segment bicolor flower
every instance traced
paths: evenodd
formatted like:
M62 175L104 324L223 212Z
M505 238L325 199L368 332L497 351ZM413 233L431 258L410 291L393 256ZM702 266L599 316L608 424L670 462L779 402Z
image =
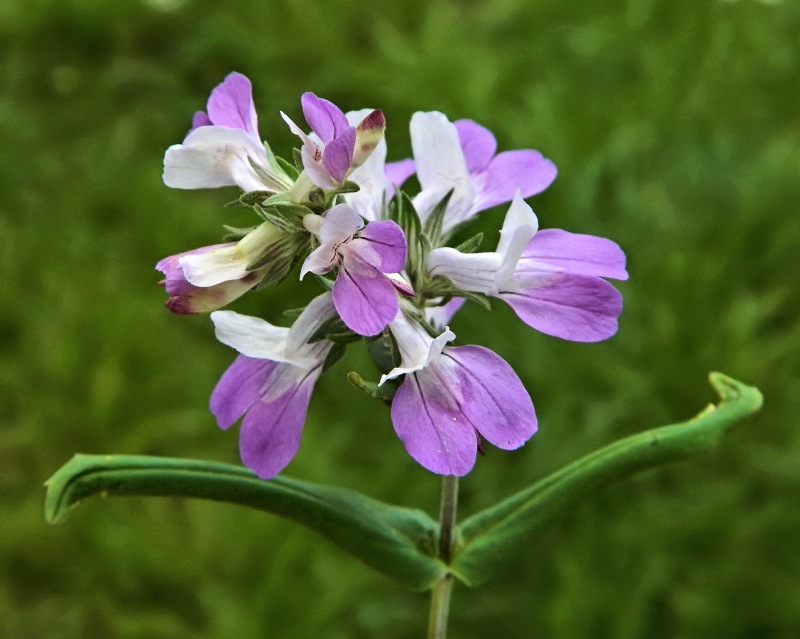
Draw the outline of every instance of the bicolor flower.
M291 328L276 327L261 319L240 315L231 311L218 311L211 314L219 340L241 353L220 379L211 396L210 409L222 429L227 429L243 416L240 433L240 452L243 463L261 478L274 477L289 463L298 451L311 393L333 343L325 339L309 343L308 341L321 326L336 315L329 292L313 299Z
M334 190L341 186L351 172L363 164L383 138L385 121L382 111L373 109L355 125L351 124L346 116L336 105L307 91L302 95L301 104L305 118L313 133L309 136L285 114L281 114L293 133L299 136L303 143L301 154L304 170L292 191L293 199L299 199L313 185L324 190Z
M446 276L460 289L497 297L508 303L520 318L530 326L544 333L572 341L593 342L608 338L617 332L617 321L622 309L622 297L616 289L602 278L627 279L624 254L614 242L603 238L575 234L555 229L538 232L536 216L518 192L506 216L497 250L492 253L465 254L448 247L434 249L428 256L427 265L430 274Z
M401 354L401 365L382 377L381 382L405 374L405 378L392 399L391 415L394 428L409 454L426 469L438 474L463 476L473 468L483 438L498 448L510 450L521 447L537 431L537 419L530 397L520 380L508 363L488 349L477 346L449 347L445 345L456 337L449 329L435 338L431 337L419 323L400 312L389 326Z
M165 305L172 312L182 314L194 314L207 313L221 308L241 296L259 283L265 275L266 267L248 272L240 278L225 281L206 287L198 287L188 281L180 264L181 259L193 255L197 255L214 251L229 250L237 244L232 243L204 247L165 258L158 262L156 268L166 276L160 283L165 286L169 298Z
M192 127L182 144L170 146L165 155L163 179L167 186L183 189L213 188L236 185L246 192L255 191L284 192L292 187L293 181L282 169L259 135L255 108L252 98L252 86L248 78L238 73L231 73L212 92L207 104L207 112L197 112L193 119Z
M215 310L235 299L264 280L281 280L297 261L298 254L308 243L307 235L301 231L297 233L289 233L268 222L264 222L250 232L238 242L209 246L168 257L160 261L156 267L166 275L165 285L170 296L167 305L174 313L201 313Z
M370 222L365 226L361 217L348 204L341 204L331 209L324 218L314 215L307 215L304 224L319 237L320 245L306 259L301 270L301 279L307 273L323 274L337 268L338 274L332 290L333 302L343 322L357 334L370 336L379 334L398 313L397 289L406 294L414 294L389 275L398 273L404 268L406 257L406 241L401 228L393 221Z
M496 140L490 131L470 120L460 120L452 124L443 113L435 112L418 112L412 116L410 131L416 171L422 190L414 199L414 204L423 221L448 192L453 190L443 222L442 230L446 232L483 210L511 201L518 189L525 198L545 190L556 177L556 166L535 150L515 150L496 154Z

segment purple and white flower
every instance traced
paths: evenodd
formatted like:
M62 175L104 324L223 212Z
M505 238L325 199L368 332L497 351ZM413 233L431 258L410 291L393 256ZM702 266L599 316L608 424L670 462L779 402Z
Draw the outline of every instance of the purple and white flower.
M236 185L246 192L255 191L284 192L292 187L293 181L282 169L259 135L255 108L252 98L252 86L248 78L238 73L231 73L212 92L207 104L207 112L198 111L193 118L192 128L182 143L169 147L165 154L163 180L167 186L182 189L212 188Z
M513 369L500 357L488 349L477 346L449 347L445 345L456 337L447 329L436 338L431 337L419 323L400 312L389 326L401 353L401 365L382 377L381 383L405 373L405 378L392 400L391 413L394 428L409 454L426 469L438 474L462 476L468 473L474 465L478 450L482 448L481 437L500 449L511 450L521 447L537 430L536 414L529 395Z
M449 247L436 248L428 255L427 266L430 274L446 276L460 289L497 297L508 303L521 319L532 327L544 333L572 341L593 342L608 338L617 332L617 321L622 309L622 297L616 289L602 278L627 279L624 254L616 243L604 238L570 233L556 229L537 232L538 223L535 215L518 192L505 218L498 249L492 253L465 254Z
M398 313L397 289L408 295L409 290L387 274L397 274L404 268L406 257L406 242L402 229L393 221L368 222L367 226L353 208L345 203L331 209L324 218L311 214L304 219L307 228L319 237L320 245L306 259L301 270L301 279L307 273L324 274L338 267L338 274L332 290L333 302L343 322L357 334L370 336L379 334Z
M355 125L351 124L343 112L334 104L307 91L301 98L301 105L305 118L313 133L309 136L285 114L281 114L293 133L299 136L303 144L301 155L304 169L292 191L293 198L299 201L312 185L324 190L334 190L341 186L349 174L364 163L383 138L385 121L382 111L373 109Z
M246 235L238 242L215 245L192 250L162 259L155 267L166 275L164 283L170 296L167 305L174 313L202 313L214 310L234 300L261 282L268 274L286 270L294 263L299 246L308 242L304 233L291 234L265 221ZM252 270L251 265L266 255L270 258L261 266Z
M189 282L180 263L181 259L214 251L230 251L236 244L230 243L204 247L165 258L158 262L156 269L162 272L166 278L160 283L165 286L169 298L165 305L170 311L180 314L196 314L207 313L221 308L239 297L254 287L261 281L267 269L263 268L245 273L242 277L225 281L206 287L198 287Z
M240 315L231 311L218 311L211 314L219 340L241 353L220 379L211 396L210 409L222 429L227 429L243 416L240 433L240 452L243 463L261 478L272 478L287 465L298 451L311 393L333 343L328 340L308 341L321 326L336 315L330 292L313 299L291 328L276 327L261 319Z
M423 221L449 191L453 190L443 221L442 229L445 233L481 211L512 200L518 189L525 198L541 192L551 184L557 173L555 165L535 150L515 150L496 154L496 140L490 131L470 120L461 120L451 123L444 114L437 112L418 112L412 116L410 131L416 171L422 190L414 199L415 206Z

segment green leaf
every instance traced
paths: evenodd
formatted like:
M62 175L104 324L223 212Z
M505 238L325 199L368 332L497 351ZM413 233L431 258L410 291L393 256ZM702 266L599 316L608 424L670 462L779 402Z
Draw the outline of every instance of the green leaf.
M467 519L458 527L459 539L452 567L453 572L468 585L476 585L488 578L498 566L528 548L535 533L573 507L591 493L641 471L707 451L738 421L758 410L762 403L762 396L758 389L746 385L720 373L710 373L710 382L720 396L721 402L716 406L710 405L696 417L688 421L651 430L617 441L570 464L502 502Z
M141 456L116 456L76 455L46 482L45 515L50 524L62 521L71 507L92 496L162 496L199 498L247 506L295 521L318 533L380 572L413 589L422 590L430 588L446 571L445 566L431 555L437 525L422 511L388 505L351 490L324 486L283 477L261 480L248 470L237 466L207 461Z

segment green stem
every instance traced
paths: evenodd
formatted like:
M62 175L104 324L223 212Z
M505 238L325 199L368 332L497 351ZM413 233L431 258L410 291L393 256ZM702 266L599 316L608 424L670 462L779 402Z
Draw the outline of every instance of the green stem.
M451 562L453 552L455 526L458 492L458 477L446 475L442 480L442 490L440 512L439 553L440 558L446 565Z
M448 614L449 614L450 600L454 579L453 575L448 573L435 585L432 591L431 604L429 620L428 639L446 639Z
M448 565L452 561L455 538L455 526L458 492L458 477L452 476L443 476L439 524L438 554L443 563ZM449 571L432 588L428 635L428 639L445 639L446 636L451 594L454 581L454 576Z

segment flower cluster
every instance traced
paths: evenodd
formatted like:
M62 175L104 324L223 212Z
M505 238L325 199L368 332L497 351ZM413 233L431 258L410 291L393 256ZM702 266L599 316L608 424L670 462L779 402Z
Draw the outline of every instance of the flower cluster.
M377 384L350 373L351 382L391 404L392 424L409 454L431 472L460 476L470 471L485 441L507 451L522 446L538 429L533 404L518 376L500 356L481 346L450 346L456 336L446 325L466 300L488 305L488 297L501 298L528 325L548 335L589 343L613 336L622 306L620 293L603 278L626 279L625 256L612 240L553 229L538 231L538 219L524 199L545 190L557 176L554 164L534 150L496 152L496 139L487 129L470 120L450 121L439 112L417 112L409 123L413 158L387 164L383 112L370 109L343 113L336 105L307 92L300 101L310 133L280 114L301 143L292 163L276 156L260 136L250 80L234 72L212 91L206 111L196 113L185 141L166 150L163 181L173 188L189 189L237 186L242 192L238 201L253 210L259 222L247 230L228 227L231 241L184 252L159 261L171 312L190 314L211 312L218 339L240 353L213 391L209 407L223 430L241 419L240 446L242 461L264 479L278 474L296 454L315 381L355 342L365 340L382 375ZM308 304L290 328L276 327L261 319L219 309L252 289L274 286L289 276L300 262L299 278L314 274L325 290ZM483 210L509 203L495 251L479 252L482 234L450 247L455 231ZM400 189L414 173L421 187L413 198Z

